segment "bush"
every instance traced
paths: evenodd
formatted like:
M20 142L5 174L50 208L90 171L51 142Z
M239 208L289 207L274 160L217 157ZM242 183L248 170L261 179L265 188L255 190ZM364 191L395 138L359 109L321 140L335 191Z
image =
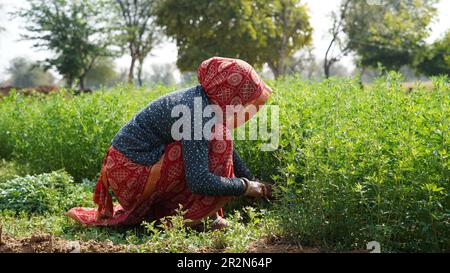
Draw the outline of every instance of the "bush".
M367 241L379 241L385 251L450 251L450 202L449 187L450 183L449 152L450 91L447 78L434 79L434 90L430 91L420 88L408 93L401 88L401 77L393 72L385 79L379 79L372 88L362 89L356 81L343 81L334 79L311 86L294 79L279 82L275 99L281 107L282 141L280 149L276 153L277 161L264 162L278 167L273 176L282 192L281 201L277 205L286 235L312 245L345 249L366 248ZM295 100L291 94L293 88L298 96Z
M6 182L0 184L0 211L7 210L18 212L36 213L55 212L63 212L75 206L86 205L92 205L88 200L93 196L88 188L93 188L87 185L74 184L73 179L70 175L63 171L49 173L33 176L28 175L24 177L17 177Z

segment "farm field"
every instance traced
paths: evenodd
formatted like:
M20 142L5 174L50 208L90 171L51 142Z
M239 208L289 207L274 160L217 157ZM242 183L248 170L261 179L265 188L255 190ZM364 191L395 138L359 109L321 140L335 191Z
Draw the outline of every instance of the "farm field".
M166 93L175 91L176 87L159 86L149 89L118 86L111 90L102 90L87 94L75 95L63 89L60 93L27 95L13 93L0 99L0 246L0 252L70 252L74 242L80 242L80 252L339 252L364 251L368 242L379 241L383 252L450 252L450 95L449 78L434 78L431 84L413 86L412 90L405 90L401 74L392 73L363 88L356 79L332 79L314 83L293 75L270 83L275 92L269 103L280 108L280 138L278 150L270 152L260 152L265 140L235 142L238 151L256 176L275 185L275 197L273 201L237 199L225 208L225 215L232 225L228 230L201 232L185 228L181 214L170 219L172 226L147 222L138 227L114 229L82 227L64 215L73 206L93 206L92 193L105 152L113 136L134 114L151 101Z

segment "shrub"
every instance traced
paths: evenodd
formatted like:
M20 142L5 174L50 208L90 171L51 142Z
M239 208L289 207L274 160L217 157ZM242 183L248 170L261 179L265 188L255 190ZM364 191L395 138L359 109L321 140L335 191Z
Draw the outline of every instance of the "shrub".
M73 179L70 175L63 171L49 173L33 176L28 175L24 177L17 177L6 182L0 184L0 210L8 210L18 212L36 213L55 212L62 212L74 206L79 206L84 204L91 205L88 201L92 194L87 190L88 185L73 184Z
M312 245L346 249L365 248L368 241L379 241L385 251L450 251L450 198L449 191L450 179L449 156L450 94L447 77L435 79L432 92L420 87L408 94L401 87L401 77L395 73L390 73L386 79L379 79L372 88L361 89L357 82L332 79L313 86L303 84L294 79L279 82L277 95L282 113L282 142L276 154L278 160L269 162L278 167L273 176L282 192L281 201L277 206L286 235ZM296 87L297 98L288 101L288 91Z

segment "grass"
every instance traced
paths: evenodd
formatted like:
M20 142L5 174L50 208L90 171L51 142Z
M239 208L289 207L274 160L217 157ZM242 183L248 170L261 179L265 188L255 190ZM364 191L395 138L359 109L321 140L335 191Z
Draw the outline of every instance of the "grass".
M270 204L240 199L226 207L234 225L228 232L210 233L199 233L181 228L168 229L163 226L156 229L152 224L136 229L119 230L80 228L55 212L18 214L2 217L6 229L13 234L30 231L35 223L40 229L75 238L113 239L118 242L132 242L139 245L138 251L191 251L220 246L227 251L242 251L247 243L259 237L281 236L291 241L331 250L364 249L368 241L380 241L384 252L450 252L450 177L449 152L450 96L448 77L433 78L432 87L419 84L407 91L402 85L402 76L391 72L363 89L356 79L332 79L320 82L307 82L296 76L269 82L275 91L268 104L280 106L280 138L279 149L273 152L261 152L260 148L264 141L236 141L236 147L256 176L276 184L276 203ZM0 100L0 157L7 159L0 166L4 181L10 181L16 168L25 169L20 175L48 173L62 169L72 176L76 185L86 178L92 182L98 174L104 153L117 130L148 102L175 89L161 86L150 91L120 86L113 90L75 96L69 92L44 96L26 96L14 94ZM250 206L264 214L253 218L241 208ZM56 217L50 224L44 220L49 217Z

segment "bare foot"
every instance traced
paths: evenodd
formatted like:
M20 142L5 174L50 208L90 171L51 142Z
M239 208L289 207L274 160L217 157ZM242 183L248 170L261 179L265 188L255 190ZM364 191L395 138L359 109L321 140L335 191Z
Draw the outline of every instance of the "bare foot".
M216 220L213 223L211 227L211 230L221 230L225 229L229 227L229 222L227 220L220 216L217 216Z

